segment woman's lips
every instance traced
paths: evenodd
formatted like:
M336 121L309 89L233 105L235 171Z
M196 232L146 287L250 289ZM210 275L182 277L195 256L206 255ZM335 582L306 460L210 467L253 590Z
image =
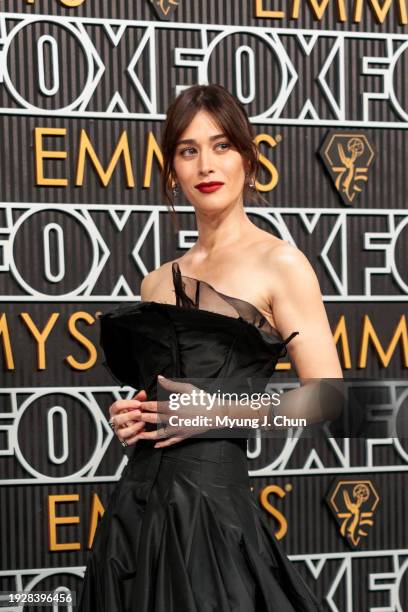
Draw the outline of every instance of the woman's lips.
M197 188L198 190L203 193L209 193L213 192L217 190L223 186L223 184L212 184L214 185L203 186L205 185L199 186Z

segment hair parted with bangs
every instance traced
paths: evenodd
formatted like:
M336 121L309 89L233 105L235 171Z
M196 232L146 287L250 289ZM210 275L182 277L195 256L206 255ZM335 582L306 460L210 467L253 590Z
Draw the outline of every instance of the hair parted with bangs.
M249 182L255 182L259 168L259 155L258 148L254 140L255 136L246 112L240 101L221 85L212 84L210 85L194 85L180 93L169 106L162 133L161 146L163 157L163 167L161 177L161 187L163 195L174 211L174 199L172 191L175 180L173 162L176 150L176 145L184 131L188 126L198 111L203 110L209 113L219 125L232 143L247 162L249 178L245 183L243 193L243 200L262 205L267 202L258 192L255 188L249 188Z

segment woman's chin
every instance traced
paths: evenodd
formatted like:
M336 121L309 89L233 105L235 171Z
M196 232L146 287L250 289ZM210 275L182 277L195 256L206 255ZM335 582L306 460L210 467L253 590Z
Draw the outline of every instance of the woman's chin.
M217 202L211 201L213 202L207 202L203 203L201 202L198 204L193 204L196 213L202 213L214 215L219 214L224 210L226 210L228 207L225 202Z
M206 196L198 200L196 199L190 201L196 212L221 212L226 209L230 208L233 205L238 203L239 198L236 199L232 198L226 198L225 194L221 197L214 194L210 194L210 197Z

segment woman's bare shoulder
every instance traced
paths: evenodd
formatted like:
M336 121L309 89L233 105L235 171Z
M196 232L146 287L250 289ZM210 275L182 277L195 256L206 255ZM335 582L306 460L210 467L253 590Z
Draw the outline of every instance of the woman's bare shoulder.
M267 275L271 280L276 290L280 283L284 283L286 287L292 283L309 284L307 283L317 284L317 278L314 270L307 256L296 246L284 240L276 239L268 244L264 252L263 264L266 268Z
M279 242L273 242L269 245L269 249L267 250L268 264L272 263L278 266L278 272L282 269L286 272L290 271L292 269L300 269L305 270L311 265L306 255L296 246L284 240L279 240Z
M176 259L163 264L158 268L153 270L144 277L141 283L140 290L141 300L147 300L151 299L153 295L157 293L158 287L165 285L170 287L172 284L172 265Z

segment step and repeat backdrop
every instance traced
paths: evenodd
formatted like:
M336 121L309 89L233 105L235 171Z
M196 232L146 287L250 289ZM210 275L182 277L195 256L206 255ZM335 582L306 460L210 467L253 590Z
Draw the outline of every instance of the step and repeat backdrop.
M201 0L8 0L0 14L0 379L0 591L79 591L87 558L101 516L128 458L108 425L108 407L115 399L133 397L133 389L118 386L105 369L99 343L98 315L121 302L140 300L140 282L148 272L189 249L197 237L192 206L181 197L177 209L180 226L176 232L158 186L162 159L159 142L166 109L175 95L194 83L220 83L243 102L255 130L262 161L257 187L269 205L245 207L250 218L262 228L298 246L307 255L317 273L345 377L371 395L370 420L384 428L382 437L336 438L324 429L317 438L273 440L252 439L247 447L253 491L273 533L328 612L406 612L408 608L408 441L402 427L407 409L408 332L407 327L408 262L407 163L408 93L408 3L404 0ZM288 358L281 360L277 374L297 380Z

